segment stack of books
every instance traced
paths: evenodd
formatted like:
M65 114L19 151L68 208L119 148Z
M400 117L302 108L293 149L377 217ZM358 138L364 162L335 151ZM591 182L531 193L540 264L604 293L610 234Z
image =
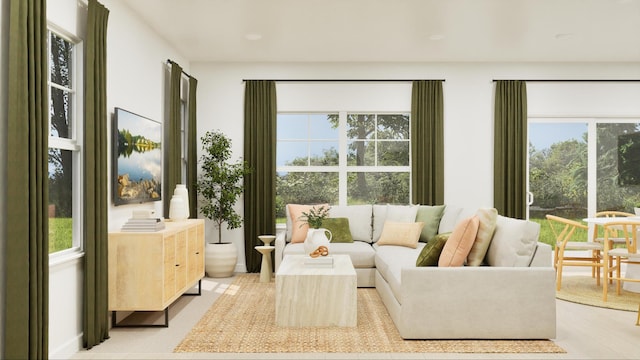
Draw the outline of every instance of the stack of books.
M306 267L333 268L333 257L329 256L321 256L314 258L313 258L309 256L305 256L303 262Z
M159 218L130 218L122 227L121 231L138 232L153 232L161 230L165 228L165 223Z

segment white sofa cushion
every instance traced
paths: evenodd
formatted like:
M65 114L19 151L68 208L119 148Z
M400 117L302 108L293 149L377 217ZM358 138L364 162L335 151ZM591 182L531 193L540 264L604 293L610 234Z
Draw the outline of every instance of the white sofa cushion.
M453 232L454 229L458 221L459 216L463 208L458 206L452 205L447 205L444 210L439 224L438 230L438 234L445 233Z
M350 205L346 206L332 206L329 211L329 216L333 218L345 217L349 219L349 226L353 239L359 241L365 241L371 243L372 239L372 205Z
M446 205L439 226L438 233L443 233L452 232L457 224L461 221L475 215L477 211L477 208L462 207L454 205Z
M362 241L355 241L352 243L330 243L330 254L338 254L349 255L353 264L354 268L371 268L375 267L375 251L370 243ZM283 249L283 256L295 254L296 255L301 255L305 254L303 243L290 243Z
M497 215L496 228L487 253L486 258L488 265L502 267L526 267L530 266L537 244L540 229L540 225L534 222Z
M402 268L408 267L415 268L416 261L419 255L426 244L424 243L418 243L416 249L402 246L380 246L374 243L373 247L376 253L375 258L376 269L387 282L390 286L395 298L402 304L401 283L401 278Z

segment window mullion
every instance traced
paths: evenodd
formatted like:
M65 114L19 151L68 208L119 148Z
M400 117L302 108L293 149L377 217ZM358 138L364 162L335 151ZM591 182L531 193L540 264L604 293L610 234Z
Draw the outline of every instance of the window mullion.
M339 113L339 184L339 205L347 205L348 201L347 190L348 192L347 171L347 156L348 148L347 125L347 114L344 110Z

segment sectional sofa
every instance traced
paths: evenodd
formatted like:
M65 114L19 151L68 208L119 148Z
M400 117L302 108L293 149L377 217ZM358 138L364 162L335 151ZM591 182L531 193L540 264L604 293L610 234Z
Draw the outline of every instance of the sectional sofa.
M500 216L494 209L475 209L452 206L376 205L331 206L330 217L347 222L349 240L334 238L330 246L330 253L350 255L358 277L358 287L375 287L402 337L406 339L545 339L554 338L556 334L555 291L555 271L552 265L551 246L538 242L539 225L533 222ZM287 208L287 230L277 235L275 242L275 266L277 270L284 256L291 254L304 254L299 225L299 213L309 206L289 204ZM425 259L433 266L425 266Z

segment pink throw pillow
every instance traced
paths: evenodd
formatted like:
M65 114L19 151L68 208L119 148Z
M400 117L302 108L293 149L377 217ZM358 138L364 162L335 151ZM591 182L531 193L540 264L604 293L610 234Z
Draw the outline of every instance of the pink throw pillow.
M477 216L474 216L463 220L457 224L448 240L446 242L439 259L438 266L442 267L463 266L466 259L474 243L479 227L479 220Z
M291 243L303 243L306 238L309 227L307 223L300 219L302 215L302 212L307 212L313 208L318 208L323 205L325 208L329 208L328 204L309 205L291 204L287 204L288 208L291 219L292 225L292 234Z

